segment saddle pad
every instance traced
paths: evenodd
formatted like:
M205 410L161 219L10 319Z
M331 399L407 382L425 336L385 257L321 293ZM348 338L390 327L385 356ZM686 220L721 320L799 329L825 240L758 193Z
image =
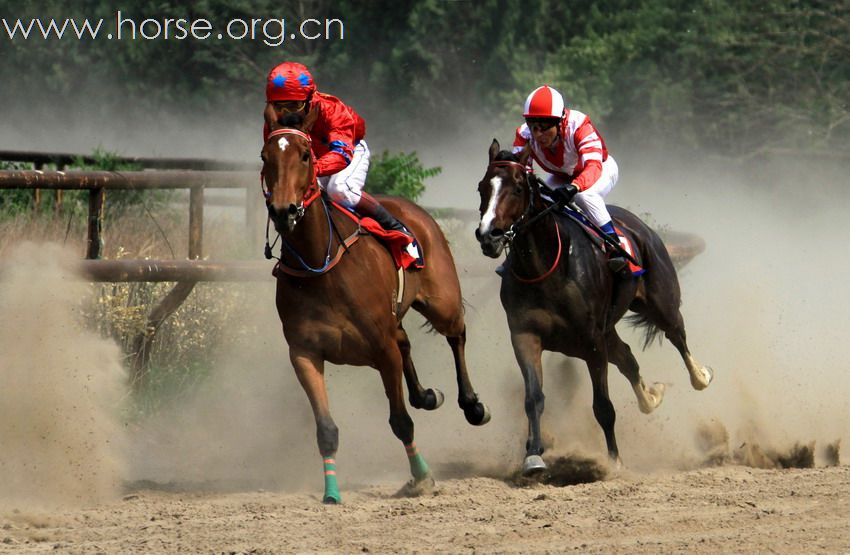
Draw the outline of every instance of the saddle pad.
M636 260L640 260L639 256L632 247L631 240L623 233L621 229L615 226L615 230L620 240L621 246L624 250ZM646 271L643 267L636 264L627 259L628 266L630 271L633 276L639 276L645 273Z
M586 217L582 214L568 208L564 208L562 212L569 217L581 225L585 232L598 247L605 250L605 246L604 242L597 231L591 227ZM615 230L620 240L622 248L637 261L640 261L640 253L636 252L631 243L631 241L621 229L615 225ZM628 264L629 270L633 276L639 276L645 273L646 269L626 259Z
M424 268L424 262L418 242L415 238L411 240L411 237L399 231L384 229L378 222L371 218L363 217L360 220L361 227L382 242L388 249L397 267L406 269L412 267L418 269Z

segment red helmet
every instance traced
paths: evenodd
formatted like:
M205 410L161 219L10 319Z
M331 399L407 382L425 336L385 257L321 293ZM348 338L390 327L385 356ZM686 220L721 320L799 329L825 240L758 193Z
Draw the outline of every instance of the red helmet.
M283 62L271 70L267 77L266 92L266 102L281 101L300 101L307 100L315 92L316 88L313 78L306 66L296 62Z
M523 116L526 118L553 118L562 119L564 111L564 101L562 95L556 90L548 85L544 85L534 90L527 98L525 102Z

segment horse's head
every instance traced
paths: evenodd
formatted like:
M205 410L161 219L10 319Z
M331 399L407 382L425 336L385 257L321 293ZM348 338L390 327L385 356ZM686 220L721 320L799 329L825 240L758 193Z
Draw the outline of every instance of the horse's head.
M316 179L309 131L318 114L313 110L304 117L294 113L279 119L270 104L265 112L265 118L269 131L269 136L262 150L264 193L270 218L277 232L283 234L291 232L304 213L305 208L318 194L319 188Z
M515 226L528 216L537 193L536 180L530 179L526 168L526 164L530 151L526 150L516 156L509 151L501 151L498 141L494 139L489 149L489 163L484 176L478 186L480 197L480 222L475 234L484 255L494 258L498 257L513 238Z

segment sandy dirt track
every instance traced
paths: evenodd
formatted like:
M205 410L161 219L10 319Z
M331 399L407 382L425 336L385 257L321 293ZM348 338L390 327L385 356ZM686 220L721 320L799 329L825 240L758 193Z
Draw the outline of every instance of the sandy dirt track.
M140 490L127 493L122 500L93 508L45 513L7 512L0 517L0 552L135 553L415 553L449 553L496 552L539 553L573 551L588 553L748 553L847 552L850 548L850 466L796 470L762 470L739 466L731 466L652 476L623 473L606 481L563 487L536 484L522 487L489 477L441 480L435 492L418 498L395 498L395 486L375 486L347 492L342 506L321 506L318 494L282 494L264 491L224 494Z

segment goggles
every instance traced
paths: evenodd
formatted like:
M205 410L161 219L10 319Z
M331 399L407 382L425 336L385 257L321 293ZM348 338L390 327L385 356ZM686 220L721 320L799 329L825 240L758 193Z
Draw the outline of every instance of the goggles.
M306 101L276 101L271 103L275 112L282 115L292 113L296 113L302 111L306 105Z
M540 119L532 118L527 118L526 123L531 131L544 132L559 124L559 119L549 118Z

